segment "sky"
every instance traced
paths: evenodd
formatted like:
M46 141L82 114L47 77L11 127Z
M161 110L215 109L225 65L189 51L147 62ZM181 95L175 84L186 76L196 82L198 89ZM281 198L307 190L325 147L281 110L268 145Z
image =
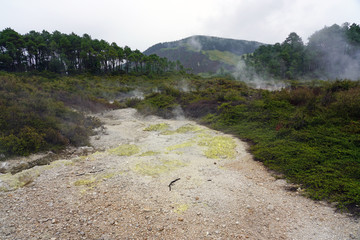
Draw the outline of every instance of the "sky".
M271 44L284 41L291 32L295 32L306 42L310 35L326 26L330 26L336 23L340 25L346 22L360 24L360 0L60 0L0 0L0 31L9 27L22 34L26 33L32 30L39 31L46 30L50 32L57 30L63 33L74 33L81 36L86 33L94 39L104 39L110 43L115 42L120 46L128 46L132 49L138 49L142 51L157 43L179 40L194 35L205 35L246 40L252 40Z

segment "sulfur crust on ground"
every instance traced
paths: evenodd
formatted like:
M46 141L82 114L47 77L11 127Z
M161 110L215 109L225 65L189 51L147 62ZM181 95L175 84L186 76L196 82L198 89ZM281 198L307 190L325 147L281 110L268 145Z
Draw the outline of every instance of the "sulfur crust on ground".
M108 150L109 153L120 156L131 156L140 152L140 148L136 145L132 144L123 144L115 148L111 149Z
M37 167L12 175L4 174L0 176L0 228L0 239L8 240L13 239L191 239L278 239L315 240L360 239L359 223L345 214L335 212L333 208L322 202L315 202L302 196L299 191L291 192L284 190L290 186L285 180L275 178L258 162L254 161L247 151L247 145L231 136L214 131L187 120L167 120L152 116L140 117L133 108L106 112L97 115L105 125L106 133L91 137L91 142L97 152L84 156L74 156L69 159L54 162L50 165Z

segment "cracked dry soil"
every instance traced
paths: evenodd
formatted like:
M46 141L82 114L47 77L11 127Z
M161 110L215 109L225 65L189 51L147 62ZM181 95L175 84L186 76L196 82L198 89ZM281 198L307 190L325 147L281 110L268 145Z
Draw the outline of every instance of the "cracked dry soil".
M39 166L1 179L2 188L7 191L0 192L0 239L100 239L274 239L337 239L360 239L359 222L345 214L338 213L325 203L313 201L302 196L300 192L286 190L290 185L284 180L274 178L260 163L253 160L251 155L246 151L247 144L231 136L198 125L194 122L186 120L165 120L154 116L144 117L138 115L134 109L121 109L97 115L105 124L105 129L92 138L92 144L96 150L90 154L57 161L47 166Z

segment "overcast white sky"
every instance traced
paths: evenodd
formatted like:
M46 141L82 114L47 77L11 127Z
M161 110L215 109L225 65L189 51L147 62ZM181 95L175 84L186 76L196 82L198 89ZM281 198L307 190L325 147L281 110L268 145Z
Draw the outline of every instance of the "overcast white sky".
M208 35L229 38L257 41L267 43L283 42L290 32L296 32L306 43L309 36L317 30L335 23L340 25L346 22L360 24L360 0L60 0L0 0L0 31L9 26L23 35L31 30L41 31L44 29L50 32L57 30L64 33L69 33L73 32L81 36L86 33L97 39L104 39L110 43L115 42L122 47L126 45L134 49L144 50L157 43L178 40L193 35Z

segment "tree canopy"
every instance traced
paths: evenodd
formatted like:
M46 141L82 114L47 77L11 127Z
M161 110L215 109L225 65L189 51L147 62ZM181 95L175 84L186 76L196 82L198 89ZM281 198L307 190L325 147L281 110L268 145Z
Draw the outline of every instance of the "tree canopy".
M29 33L22 35L9 27L0 32L0 70L12 72L35 71L49 71L58 73L69 74L89 72L94 74L105 73L128 73L132 72L141 74L156 73L162 73L181 69L180 63L174 63L155 55L146 56L138 50L132 50L129 46L120 47L114 42L110 44L104 40L92 39L90 35L85 34L81 37L74 33L66 34L56 31L50 33L44 30L42 32L30 31Z
M359 79L360 75L360 26L355 23L351 25L346 23L341 26L335 24L329 27L326 27L310 36L308 43L305 46L302 40L296 33L290 33L283 43L277 43L273 45L265 45L261 46L252 54L245 57L247 64L254 67L258 72L278 78L293 79L306 77L335 78L340 78Z

